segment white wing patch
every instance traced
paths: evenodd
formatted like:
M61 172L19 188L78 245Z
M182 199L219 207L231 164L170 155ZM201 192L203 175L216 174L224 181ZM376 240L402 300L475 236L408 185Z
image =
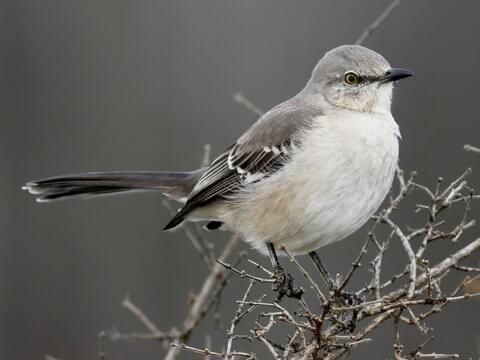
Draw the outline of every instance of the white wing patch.
M279 145L266 146L260 147L259 150L248 153L242 153L237 144L232 148L228 154L227 162L229 170L234 170L239 176L240 186L257 182L271 175L288 161L293 153L297 148L292 140L290 139Z
M260 172L253 174L249 172L247 172L246 174L245 172L244 180L246 184L249 184L254 183L264 178L267 175L264 173Z

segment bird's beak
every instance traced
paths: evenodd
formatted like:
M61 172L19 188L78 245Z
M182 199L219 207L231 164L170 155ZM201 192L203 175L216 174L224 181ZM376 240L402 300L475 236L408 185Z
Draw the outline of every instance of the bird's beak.
M397 68L392 68L386 72L382 80L383 83L386 83L400 80L414 75L415 74L411 71L407 69Z

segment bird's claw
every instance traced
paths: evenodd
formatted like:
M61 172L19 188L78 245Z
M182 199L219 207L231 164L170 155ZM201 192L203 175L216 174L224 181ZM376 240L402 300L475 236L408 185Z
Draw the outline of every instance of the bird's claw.
M359 305L362 301L362 300L356 293L352 292L341 291L337 291L337 293L336 297L342 299L343 305L346 306L352 306Z
M288 273L280 266L276 266L272 277L275 281L273 284L273 289L277 294L277 301L281 301L284 296L297 299L301 299L304 292L302 288L296 289L294 286L294 278Z
M334 297L339 301L342 306L349 307L358 305L362 303L362 299L355 293L336 290L334 290ZM353 333L356 327L357 323L358 313L358 309L352 309L351 311L345 313L343 320L348 330Z

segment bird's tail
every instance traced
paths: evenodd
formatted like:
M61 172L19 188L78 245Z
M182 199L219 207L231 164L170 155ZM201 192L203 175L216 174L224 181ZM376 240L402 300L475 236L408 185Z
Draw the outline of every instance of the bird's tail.
M205 171L203 169L191 172L93 172L61 176L28 182L23 188L36 196L38 202L47 202L74 197L86 198L101 195L127 192L132 191L139 191L156 190L161 192L173 199L182 201L191 191L201 175Z

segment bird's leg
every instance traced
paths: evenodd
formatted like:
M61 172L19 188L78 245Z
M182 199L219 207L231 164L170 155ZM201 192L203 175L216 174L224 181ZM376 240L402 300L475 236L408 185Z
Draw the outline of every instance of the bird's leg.
M303 289L295 289L294 284L294 280L292 276L284 270L279 261L273 243L268 242L267 247L272 265L274 269L273 277L275 281L273 285L273 289L277 294L277 300L279 301L285 296L300 299L303 294Z
M276 268L281 268L281 266L277 255L273 244L274 243L268 242L266 243L270 259L273 267Z
M315 251L312 251L308 253L308 254L321 274L322 278L323 278L329 288L330 291L334 290L335 286L334 282L331 276L324 266L319 256Z
M322 277L328 286L334 300L337 299L341 299L341 304L344 306L352 306L360 304L361 300L356 293L345 292L337 288L333 279L322 263L320 257L314 250L308 254L311 258L319 271ZM346 317L346 324L349 331L352 332L355 330L358 312L358 310L353 310L351 315Z

